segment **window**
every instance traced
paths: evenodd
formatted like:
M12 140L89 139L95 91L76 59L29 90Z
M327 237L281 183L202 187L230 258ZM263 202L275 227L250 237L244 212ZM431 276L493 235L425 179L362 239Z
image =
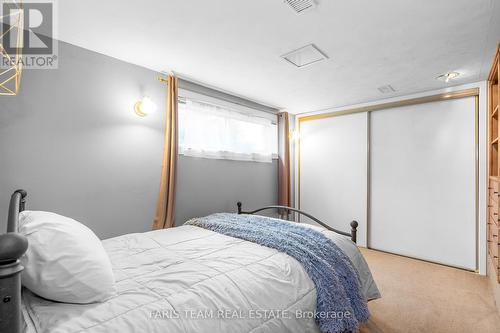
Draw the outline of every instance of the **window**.
M277 152L277 130L276 121L271 119L276 117L271 114L263 114L259 111L250 112L236 105L233 107L222 101L216 104L209 102L197 100L190 98L179 98L179 153L188 156L192 156L219 159L227 159L248 161L271 162L273 157Z

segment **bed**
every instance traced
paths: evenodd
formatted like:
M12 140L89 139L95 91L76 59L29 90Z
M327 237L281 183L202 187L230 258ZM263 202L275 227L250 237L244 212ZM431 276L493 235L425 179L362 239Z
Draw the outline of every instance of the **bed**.
M200 227L200 219L175 228L120 236L102 241L111 262L116 282L117 294L105 302L89 304L74 304L55 302L39 297L25 288L21 291L19 280L19 266L9 278L3 278L2 266L20 264L16 257L8 262L0 255L0 279L3 283L0 326L2 332L148 332L320 332L315 311L317 307L317 288L299 260L274 248ZM351 223L352 231L348 233L336 230L308 214L288 207L270 206L248 212L242 211L242 204L238 202L238 214L218 215L218 217L236 220L264 210L278 208L296 212L308 216L322 226L299 226L304 229L311 229L324 235L343 251L355 268L361 294L365 301L381 297L365 261L355 244L357 223ZM9 214L8 230L15 235L17 216L25 207L26 191L16 191L12 196ZM21 256L25 247L20 236L16 241L9 240L10 256ZM268 218L269 224L282 222Z

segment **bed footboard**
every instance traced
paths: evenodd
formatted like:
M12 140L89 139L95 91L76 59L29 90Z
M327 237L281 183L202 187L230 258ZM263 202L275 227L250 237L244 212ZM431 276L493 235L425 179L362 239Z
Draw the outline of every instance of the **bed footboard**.
M21 321L21 278L20 274L24 268L20 263L19 259L26 251L28 247L28 242L25 237L17 233L18 229L19 212L24 210L26 191L18 190L12 194L9 209L7 233L0 235L0 332L20 333L22 328Z
M263 210L276 209L282 211L286 211L288 216L288 212L293 212L306 216L326 229L342 235L350 237L355 244L357 241L357 232L358 222L354 221L350 222L351 230L350 232L344 232L336 229L321 221L315 217L305 212L291 207L275 205L268 206L264 207L251 211L242 211L242 202L237 202L237 209L238 214L254 214Z

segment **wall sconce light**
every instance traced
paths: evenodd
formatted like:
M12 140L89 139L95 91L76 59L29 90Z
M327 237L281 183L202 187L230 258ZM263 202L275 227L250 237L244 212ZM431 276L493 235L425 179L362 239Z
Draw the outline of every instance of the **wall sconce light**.
M156 111L157 110L157 106L156 105L148 96L144 96L141 100L137 101L134 106L134 110L137 115L141 117L144 117L151 113Z

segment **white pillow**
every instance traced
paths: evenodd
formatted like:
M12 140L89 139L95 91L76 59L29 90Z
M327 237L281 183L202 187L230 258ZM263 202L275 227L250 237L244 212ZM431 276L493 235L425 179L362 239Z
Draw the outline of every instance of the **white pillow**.
M114 276L109 258L97 236L89 228L74 220L54 213L39 211L25 211L20 214L19 232L27 237L29 243L27 252L20 260L25 269L22 273L22 284L38 295L51 300L69 303L89 303L103 301L115 294Z

